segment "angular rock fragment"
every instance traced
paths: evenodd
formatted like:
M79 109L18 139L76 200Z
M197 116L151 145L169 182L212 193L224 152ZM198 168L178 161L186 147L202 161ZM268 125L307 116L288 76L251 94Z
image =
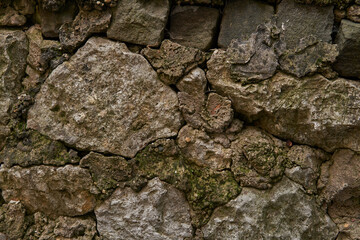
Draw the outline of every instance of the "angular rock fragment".
M354 5L350 6L347 10L347 15L348 19L354 22L360 23L360 5Z
M279 62L281 70L294 75L298 77L303 77L308 74L314 73L328 67L331 63L335 62L336 58L338 55L338 50L336 45L323 42L319 41L313 36L308 36L300 40L296 48L287 51L280 57Z
M218 50L212 56L208 64L207 78L217 92L223 96L228 96L232 101L233 106L236 111L244 116L250 121L255 121L263 128L276 136L299 143L320 147L327 151L333 151L338 148L349 148L359 152L360 148L360 141L358 137L360 133L359 120L360 98L359 100L360 83L340 78L330 81L321 76L317 75L299 80L291 76L279 73L272 78L257 84L251 84L243 86L235 81L231 77L231 68L224 58L224 53Z
M214 44L215 40L217 27L220 15L219 11L217 9L213 8L194 6L176 6L171 13L170 18L170 29L169 34L172 41L180 44L185 46L197 48L201 50L207 50Z
M146 60L141 55L130 52L123 43L119 43L101 38L91 38L72 58L55 69L48 78L36 98L34 106L30 109L28 117L28 127L35 129L53 139L60 140L79 149L118 154L128 157L134 157L137 152L151 142L159 138L171 137L176 135L182 121L178 106L176 93L159 81L156 74Z
M288 49L294 48L299 44L299 40L310 35L314 36L319 40L326 42L330 42L334 19L333 6L325 6L305 5L297 3L293 0L282 0L278 6L276 15L278 16L278 22L277 20L278 27L282 29L284 33L284 40Z
M40 211L51 217L63 216L74 216L83 215L93 210L95 206L95 195L98 191L93 184L91 177L88 171L79 167L75 167L71 165L66 165L65 167L37 166L26 168L22 168L17 166L10 168L1 167L0 172L0 187L2 190L2 195L6 202L13 200L19 200L26 208L30 213Z
M129 188L121 189L116 190L112 196L98 207L96 208L95 212L97 220L97 228L100 235L107 239L111 239L115 240L122 239L181 239L192 236L193 228L192 230L190 215L190 209L185 197L180 191L156 178L149 182L147 186L138 193L135 192Z
M174 43L169 40L164 40L161 45L159 49L155 49L147 48L143 49L141 53L145 56L150 63L156 70L161 80L168 85L172 84L176 84L177 81L191 70L197 66L205 61L205 57L204 53L199 50L192 48L179 45L181 44Z
M180 130L177 141L180 148L184 156L190 161L194 163L199 166L205 166L211 168L215 170L220 170L229 169L231 163L232 151L230 148L230 142L225 135L219 136L211 136L200 130L193 129L187 125Z
M223 206L216 209L212 215L210 221L202 229L205 239L330 239L334 240L338 232L337 227L327 215L317 207L315 200L303 192L300 185L296 184L286 178L268 191L262 191L250 188L244 188L241 194L235 199Z
M237 39L242 42L248 40L252 33L256 31L258 25L265 23L274 13L274 8L270 5L258 0L237 0L233 1L228 1L225 6L224 11L224 15L222 19L218 41L218 46L224 48L228 47L233 39Z
M25 218L25 215L26 211L23 205L18 201L10 201L9 203L5 204L0 207L0 239L8 240L7 239L13 240L22 239L27 227L27 222ZM4 234L4 238L1 238L1 233Z
M25 24L26 22L26 17L22 15L21 15L15 10L11 7L3 8L0 7L0 26L8 26L12 27L21 26Z
M59 37L61 44L61 46L65 49L72 51L79 47L83 43L91 36L91 34L104 32L108 27L110 23L111 17L111 13L108 11L102 11L94 10L89 12L81 10L74 20L74 21L70 23L66 23L61 26L59 30Z
M107 37L118 40L135 44L143 45L156 46L160 45L164 35L164 31L167 21L170 8L170 4L168 0L155 0L151 1L133 0L123 0L118 2L116 9L113 13L113 18L110 26L107 32Z
M335 41L338 45L339 49L339 55L334 65L334 69L343 77L356 78L360 79L360 58L358 57L360 53L360 23L356 23L343 19L341 23L339 31Z

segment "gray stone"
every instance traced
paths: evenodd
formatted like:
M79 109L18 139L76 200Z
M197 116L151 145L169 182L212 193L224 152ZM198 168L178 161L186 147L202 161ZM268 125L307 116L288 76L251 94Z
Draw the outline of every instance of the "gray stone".
M340 29L335 41L338 45L339 49L339 55L334 65L334 69L342 76L345 77L356 78L360 79L360 58L358 57L360 53L360 23L355 23L345 19L341 21Z
M310 36L300 39L299 44L296 48L287 51L280 57L279 62L281 70L294 75L300 78L305 76L305 75L314 73L329 66L334 62L339 53L336 45L323 42L319 41L313 36Z
M22 239L23 236L25 232L27 226L25 216L26 211L23 205L18 201L10 201L9 203L5 204L0 207L0 239L2 239L1 237L1 233L5 234L4 240L15 240Z
M118 154L129 157L134 157L137 152L151 142L159 138L175 136L180 128L182 119L179 111L176 93L159 81L156 74L146 60L141 55L130 52L123 43L119 43L101 38L91 38L84 47L80 48L72 58L55 69L46 80L35 100L35 105L29 110L27 126L37 130L53 139L62 141L79 149Z
M105 32L110 24L111 17L111 13L108 11L102 11L94 10L89 12L81 10L74 20L74 21L70 23L66 23L61 26L59 30L59 37L61 44L62 48L68 50L73 51L86 41L92 34L97 33Z
M167 21L170 9L170 4L168 0L155 0L151 1L133 0L123 0L119 1L113 14L113 18L110 26L107 32L107 36L110 38L135 44L154 46L160 45L164 35L164 31Z
M339 78L334 81L330 81L318 74L301 80L279 72L272 78L257 84L242 85L231 77L231 67L223 50L216 50L207 64L208 68L207 77L213 88L221 95L229 97L235 110L251 122L256 121L260 126L276 136L299 143L320 147L330 152L338 148L349 148L356 151L360 150L360 142L359 113L360 103L359 99L360 83Z
M0 26L12 26L10 27L20 26L24 25L26 22L26 17L21 15L15 10L11 7L3 8L0 7Z
M265 23L274 13L274 7L258 0L234 0L232 1L227 1L224 10L224 14L222 19L218 41L218 46L224 48L228 47L228 46L233 39L239 39L240 42L245 41L249 39L252 33L256 31L258 25Z
M143 49L141 53L145 56L150 63L156 70L159 76L160 80L167 84L176 84L179 79L186 74L191 70L199 65L205 61L205 57L204 53L197 49L192 48L183 46L179 44L171 42L170 40L164 40L161 45L159 49L155 49L147 48Z
M38 8L39 22L40 20L42 34L46 37L51 38L55 38L59 37L59 29L62 25L63 24L68 22L72 22L76 15L77 10L77 6L75 1L69 1L69 2L66 7L59 9L56 8L56 12L50 10L55 10L53 9L48 10L42 6L44 6L43 4L40 6ZM56 2L58 1L53 1L51 0L47 2Z
M279 28L283 29L284 33L284 39L286 43L288 49L295 48L298 44L300 39L311 35L324 42L330 42L334 19L333 6L325 6L305 5L297 3L293 0L282 0L277 9L278 23Z
M10 168L0 168L0 187L2 190L2 195L5 201L18 200L23 204L30 213L40 211L51 217L63 216L74 216L83 215L93 210L95 206L95 196L98 192L92 181L91 177L88 171L77 166L67 165L65 167L37 166L26 168L22 168L17 166Z
M232 200L224 206L215 209L209 222L202 229L205 239L290 239L298 240L303 239L335 239L337 235L338 231L336 226L326 214L318 208L314 200L303 192L300 185L296 184L286 178L267 192L245 187L242 192L236 199Z
M225 137L227 136L222 136L222 140L219 135L218 137L209 135L203 131L191 128L190 126L185 126L180 130L177 141L178 145L181 150L183 154L189 161L193 162L199 166L205 166L215 170L220 170L229 169L231 163L232 151L230 148L230 141Z
M95 210L97 221L97 228L100 235L106 239L118 240L121 239L151 239L155 240L166 239L183 239L187 237L191 237L193 230L191 224L190 213L190 209L185 197L181 192L170 185L163 182L156 178L148 182L147 186L138 193L135 192L129 188L121 189L117 189L109 199L104 202L98 207Z
M171 13L170 18L170 29L169 34L171 40L185 46L197 48L203 50L207 50L215 44L216 40L216 35L217 27L220 15L219 10L213 8L194 6L176 6Z

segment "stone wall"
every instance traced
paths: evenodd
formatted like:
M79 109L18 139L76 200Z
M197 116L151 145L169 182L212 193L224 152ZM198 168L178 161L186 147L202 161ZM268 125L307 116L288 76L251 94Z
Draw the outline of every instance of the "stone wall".
M99 240L134 239L253 239L354 240L360 237L360 0L227 0L1 0L0 7L0 240L55 239Z

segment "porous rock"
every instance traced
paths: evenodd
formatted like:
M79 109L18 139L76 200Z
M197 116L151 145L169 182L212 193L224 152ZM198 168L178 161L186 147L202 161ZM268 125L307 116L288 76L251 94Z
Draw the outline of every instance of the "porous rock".
M360 79L360 58L358 57L360 53L360 23L355 23L348 20L343 19L340 24L340 28L335 41L339 48L339 55L334 65L334 69L343 77L356 78Z
M170 28L169 30L170 40L185 46L197 48L201 50L207 50L214 44L215 40L217 27L220 15L219 10L214 8L195 6L176 6L171 13L170 18Z
M18 200L23 204L30 213L40 211L51 217L63 216L74 216L83 215L93 210L95 206L95 195L98 191L93 184L91 177L88 171L77 166L67 165L64 167L40 166L36 166L28 168L22 168L17 166L10 168L1 167L0 172L0 187L2 190L2 195L5 201Z
M25 24L26 22L26 17L22 15L21 15L15 10L11 7L3 8L0 7L0 26L8 26L12 27L21 26Z
M116 190L111 197L95 209L97 221L97 228L100 235L108 239L118 240L119 239L138 239L142 238L153 239L181 239L192 236L193 228L192 230L190 215L190 209L184 195L173 187L156 178L148 182L147 186L138 193L135 192L129 188L121 189Z
M258 0L236 0L234 1L227 1L224 10L224 14L221 23L220 31L218 41L218 46L224 48L228 47L233 39L237 39L240 41L245 41L249 39L252 33L256 31L258 25L265 23L274 13L274 8L270 5Z
M327 6L305 5L297 3L293 0L282 0L278 6L276 15L278 16L278 27L284 31L284 40L288 49L295 48L298 44L300 39L312 35L324 42L330 42L334 19L333 6Z
M350 6L347 10L347 15L348 19L354 22L360 23L358 22L360 22L360 5L354 5Z
M91 36L91 34L104 32L108 27L110 23L111 17L111 13L108 11L100 11L96 10L90 11L85 11L81 10L76 17L73 22L63 24L59 30L59 37L61 44L61 46L65 49L72 51L79 47L83 43Z
M55 69L48 78L36 97L35 104L29 111L28 120L28 127L35 129L53 139L61 140L80 149L118 154L129 157L134 157L136 153L150 142L160 138L175 136L181 125L181 120L176 93L159 81L156 74L148 63L141 55L130 52L123 43L119 43L101 38L91 38L72 58Z
M336 226L329 216L319 209L313 199L302 191L301 186L285 178L281 182L276 185L269 191L263 191L245 187L239 196L222 207L217 208L212 215L210 220L202 229L205 239L332 239L336 238L338 231Z
M177 81L191 70L199 65L205 61L205 57L204 53L197 49L186 47L168 40L164 40L161 45L159 49L155 49L147 48L143 49L141 53L145 56L150 63L156 70L160 78L164 83L169 84L176 84Z
M25 232L27 226L27 222L25 218L25 215L26 211L23 205L18 201L10 201L9 203L5 204L0 207L0 239L2 238L1 233L4 234L4 240L8 240L6 239L13 240L22 239L23 236Z
M133 0L123 0L119 1L113 14L113 18L110 26L107 32L107 36L110 38L135 44L154 46L158 46L161 42L164 35L164 31L167 21L170 8L170 4L168 0L155 0L151 1Z

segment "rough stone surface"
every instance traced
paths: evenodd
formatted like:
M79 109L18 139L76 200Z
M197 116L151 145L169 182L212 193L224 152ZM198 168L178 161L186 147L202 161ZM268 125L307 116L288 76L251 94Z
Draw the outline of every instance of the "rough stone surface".
M23 205L18 201L12 201L6 204L5 204L0 207L0 240L1 238L1 233L5 234L4 235L4 240L8 240L6 239L13 240L22 239L26 229L26 224L25 213L26 211Z
M51 138L63 141L80 149L118 154L129 157L134 157L136 153L150 142L160 138L175 136L181 125L181 120L176 93L160 82L151 67L141 55L129 52L124 44L100 38L91 38L71 59L54 70L45 82L36 98L34 106L30 109L28 119L28 127L35 129Z
M35 0L14 0L13 3L15 10L17 10L20 14L25 15L30 15L35 13L35 7L36 3Z
M313 36L309 36L299 40L299 44L296 48L287 51L280 57L279 61L280 67L283 71L294 75L298 77L303 77L308 74L314 73L329 66L331 63L335 62L336 58L338 55L338 50L336 45L331 44L319 41Z
M337 235L338 231L336 226L329 217L318 208L314 200L303 192L300 185L296 184L285 178L278 184L274 186L271 190L266 192L250 188L244 188L241 194L235 199L231 201L224 206L216 209L207 225L202 228L205 239L335 239Z
M215 170L220 170L229 169L231 163L232 151L230 148L230 142L225 135L221 136L211 136L200 130L193 129L187 125L180 130L177 141L180 148L184 156L189 160L193 162L199 166L204 166L209 167Z
M3 8L0 7L0 26L8 26L12 27L21 26L25 24L26 22L26 17L22 15L21 15L15 10L11 7Z
M176 84L177 81L191 70L197 66L205 61L205 57L204 53L199 50L192 48L183 46L179 44L171 42L170 40L164 40L161 45L159 49L155 49L147 48L143 49L141 53L142 53L156 70L159 76L160 80L167 84Z
M170 29L169 34L171 40L185 46L197 48L203 50L207 50L215 44L216 40L216 35L217 27L220 15L219 10L213 8L194 6L176 6L171 13L170 18Z
M90 34L105 32L110 24L111 17L111 13L108 11L100 11L96 10L90 11L85 11L81 10L74 20L74 21L70 23L66 23L61 26L59 30L59 37L61 44L61 46L65 49L72 51L79 47L82 44L92 35Z
M52 12L56 12L61 10L65 5L66 4L66 0L42 0L41 3L41 7L48 11Z
M293 0L282 0L278 7L277 11L278 21L278 27L284 30L284 39L286 43L288 49L295 48L298 44L300 39L312 35L324 42L330 42L334 19L333 6L325 6L305 5L297 3Z
M237 39L241 42L249 39L252 33L256 31L258 25L266 22L274 13L274 7L258 0L235 0L233 1L228 1L224 9L224 14L222 19L218 41L218 46L224 48L228 47L228 46L233 39Z
M222 50L218 50L213 54L211 59L208 63L208 68L207 77L209 81L219 94L229 97L232 101L234 109L239 113L246 117L249 121L257 121L258 124L269 132L284 139L289 139L299 143L320 147L327 151L333 151L338 148L348 148L358 151L360 150L358 137L360 133L358 114L359 104L358 95L360 83L339 78L334 81L330 81L321 76L317 75L299 80L291 76L279 73L272 78L257 84L251 84L244 86L234 81L231 77L231 68L225 61Z
M349 19L354 22L360 23L360 5L354 5L350 6L347 10L347 15L348 19Z
M26 57L28 53L28 42L24 32L17 30L0 30L0 150L3 147L5 138L9 134L9 130L6 126L9 120L9 115L10 109L21 89L21 80L25 73L26 63Z
M348 20L342 20L338 34L335 41L338 45L339 49L339 55L334 65L334 69L343 77L356 78L360 79L360 58L358 57L360 53L360 23L354 23Z
M52 7L47 8L44 4L38 7L39 22L40 20L42 34L46 37L51 38L55 38L59 37L59 29L61 25L68 22L72 22L76 15L77 10L77 6L75 1L68 1L70 2L66 5L67 6L62 8L60 7L58 8L56 7L56 11L52 11L55 10L55 9L48 9ZM49 3L54 2L60 2L58 1L54 1L50 0Z
M147 187L138 193L136 193L129 188L116 190L113 195L96 209L95 212L97 219L97 228L101 236L106 238L115 240L122 239L141 239L145 238L150 239L181 239L192 236L193 228L192 230L190 215L190 209L183 194L179 191L156 178L148 183Z
M170 9L170 4L168 0L155 0L151 1L133 0L123 0L118 2L116 9L113 13L113 18L110 26L107 32L107 36L110 38L135 44L154 46L160 45L164 35L164 31L167 21Z
M235 178L239 182L241 186L250 187L254 187L260 189L266 189L271 187L273 183L281 179L287 159L286 156L287 150L285 147L285 143L262 131L254 127L247 127L237 135L235 140L231 143L232 155L232 162L231 169L234 174Z
M0 172L0 187L2 190L2 195L6 202L13 200L19 200L26 208L30 213L40 211L51 217L63 216L76 216L85 214L92 211L95 206L95 194L97 194L97 190L93 184L91 177L88 171L79 167L75 167L71 165L67 165L64 167L38 166L27 168L22 168L17 166L10 168L1 167Z

